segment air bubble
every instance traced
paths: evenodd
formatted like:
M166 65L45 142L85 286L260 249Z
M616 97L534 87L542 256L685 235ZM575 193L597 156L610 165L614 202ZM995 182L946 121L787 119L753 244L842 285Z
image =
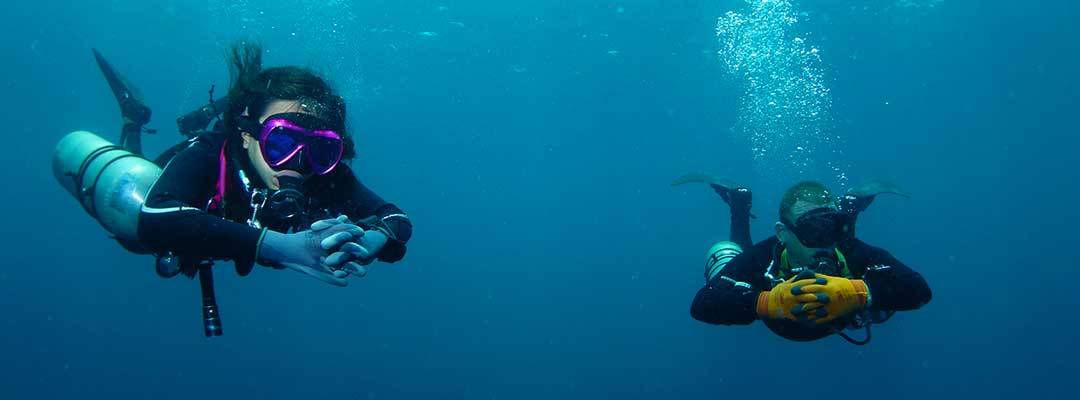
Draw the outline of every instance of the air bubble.
M811 38L796 25L799 20L790 0L745 0L745 12L730 11L718 20L716 31L721 50L718 54L731 77L744 84L734 133L749 139L758 168L768 175L781 176L786 180L793 175L818 171L833 171L828 168L836 164L832 159L839 151L832 144L831 96L825 80L820 48L811 45Z

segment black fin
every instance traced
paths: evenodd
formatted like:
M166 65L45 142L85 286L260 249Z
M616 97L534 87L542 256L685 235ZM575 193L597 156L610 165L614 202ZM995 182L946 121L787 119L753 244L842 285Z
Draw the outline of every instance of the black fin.
M145 106L106 60L96 49L92 49L96 61L116 99L120 108L123 124L120 146L136 154L142 154L141 143L141 134L145 125L149 122L152 113L149 107Z
M879 194L892 194L907 198L912 197L907 193L894 184L881 180L872 180L849 189L845 195L841 197L841 201L846 207L849 212L856 214L860 213L866 209L874 200Z
M671 186L677 186L689 183L701 183L708 184L729 206L745 208L751 218L757 219L755 214L749 213L751 198L751 193L748 188L708 174L702 173L687 173L677 178L671 182Z

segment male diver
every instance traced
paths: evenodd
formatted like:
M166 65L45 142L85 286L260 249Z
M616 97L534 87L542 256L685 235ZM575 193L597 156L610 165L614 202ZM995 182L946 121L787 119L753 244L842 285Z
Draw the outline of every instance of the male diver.
M353 141L346 127L345 102L322 78L306 68L288 66L262 69L262 49L255 45L234 46L231 59L232 84L227 97L178 120L182 133L193 124L188 116L200 113L203 128L220 113L221 117L214 127L167 151L153 163L143 158L139 137L151 111L140 103L103 58L95 51L96 58L120 105L124 123L120 146L113 145L88 132L74 132L59 143L53 169L62 185L129 250L158 255L157 273L166 279L182 273L193 278L198 273L203 291L204 326L208 337L222 334L214 296L210 267L215 260L233 260L238 275L249 275L255 264L301 272L333 285L345 286L347 276L365 276L365 266L376 260L391 263L402 259L412 232L411 222L404 212L363 185L345 162L355 155Z
M675 183L707 181L731 208L732 241L721 242L713 246L706 261L705 286L699 290L691 306L691 317L706 323L724 325L746 325L760 319L777 335L794 341L812 341L836 333L854 344L866 344L870 339L870 325L882 323L898 311L916 310L931 300L931 291L923 277L883 249L872 246L856 238L854 232L856 216L880 193L903 193L879 183L872 183L852 190L839 199L834 198L822 183L808 181L795 184L784 193L779 210L779 219L774 225L776 236L750 246L749 224L752 196L748 189L706 180L698 176ZM844 329L866 328L866 338L857 340L846 334Z

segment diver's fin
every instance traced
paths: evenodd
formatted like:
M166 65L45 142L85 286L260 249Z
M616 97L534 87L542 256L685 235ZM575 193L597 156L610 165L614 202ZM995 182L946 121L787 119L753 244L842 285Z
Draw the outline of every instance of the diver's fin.
M906 198L912 197L896 185L882 180L872 180L849 189L844 197L845 203L846 201L855 213L859 213L865 210L873 201L877 195L884 194L894 194Z
M689 183L702 183L719 186L729 190L732 190L738 187L738 186L731 182L705 173L689 173L681 176L671 182L671 186L677 186Z
M890 194L895 194L909 199L911 196L896 185L882 180L873 180L852 188L847 191L847 193L858 197L872 197L881 194L889 193Z
M122 117L125 119L125 123L129 122L137 124L141 126L149 122L151 115L151 110L139 100L135 93L96 49L92 49L95 59L116 99L121 108Z
M677 178L671 182L671 186L677 186L689 183L702 183L707 184L717 192L726 203L733 207L739 206L744 207L749 211L751 194L748 189L743 186L734 183L705 173L687 173ZM749 213L750 217L756 219L756 215ZM745 203L745 205L733 204L733 201L737 203Z
M119 105L123 122L123 126L120 143L122 147L137 154L141 154L141 135L143 128L149 121L152 113L149 107L145 106L138 98L135 93L97 50L92 49L95 59Z

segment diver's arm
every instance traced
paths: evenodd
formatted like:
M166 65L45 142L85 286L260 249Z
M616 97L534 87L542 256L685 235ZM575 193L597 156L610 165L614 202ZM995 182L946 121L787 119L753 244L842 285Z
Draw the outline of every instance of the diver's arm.
M390 263L401 260L406 252L406 245L412 234L412 224L407 214L395 205L387 202L360 182L346 165L341 165L335 172L334 180L335 186L347 190L348 197L346 203L347 215L366 229L375 229L385 234L388 240L377 256L378 260Z
M171 252L183 256L202 258L227 258L242 262L250 262L254 260L261 230L206 213L203 208L213 193L218 161L210 144L200 141L196 141L171 160L149 192L140 214L139 223L139 235L141 242L157 253Z
M779 318L766 318L759 315L758 307L763 293L769 293L770 289L763 277L765 265L771 258L771 251L776 239L770 239L750 248L745 252L732 259L728 265L697 293L691 308L692 317L705 323L725 325L747 325L761 318L767 328L782 338L794 341L806 341L819 339L832 333L827 328L811 326L787 319Z
M727 325L747 325L758 319L756 309L759 294L766 289L753 287L745 277L748 271L753 268L753 257L748 253L742 253L731 260L722 272L718 274L699 290L691 305L691 316L698 321L712 324Z
M917 272L905 265L884 249L870 247L870 253L869 266L863 279L869 289L870 297L870 306L871 310L896 311L915 310L928 303L932 297L932 293L925 279Z
M386 234L388 238L387 243L377 256L379 260L385 262L395 262L401 260L404 256L407 250L406 243L411 238L412 232L412 225L411 221L403 211L393 204L388 203L381 207L373 214L376 218L375 226Z

